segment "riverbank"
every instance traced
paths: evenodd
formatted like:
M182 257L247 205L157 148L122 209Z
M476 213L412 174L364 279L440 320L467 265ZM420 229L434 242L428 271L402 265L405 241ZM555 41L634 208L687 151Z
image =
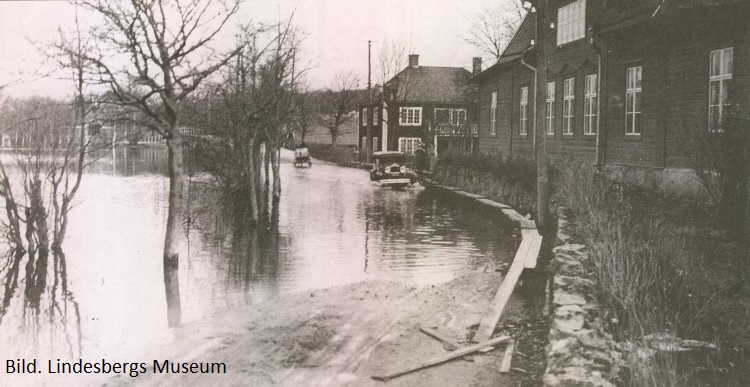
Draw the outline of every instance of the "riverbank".
M419 327L432 328L462 345L467 344L492 299L502 276L494 271L470 274L439 285L415 287L396 282L370 281L334 288L301 293L230 311L203 322L186 325L176 330L174 343L155 353L156 359L195 362L218 362L226 364L227 374L155 374L150 371L136 378L121 376L108 381L105 386L196 385L310 386L325 385L379 386L386 384L370 379L374 376L396 371L448 353L440 343L420 332ZM543 319L528 312L542 309L531 304L522 291L509 302L507 314L496 334L509 334L517 340L511 373L501 374L499 369L503 354L502 347L488 353L454 361L391 380L387 386L425 386L436 385L499 386L538 385L544 368L544 346L546 342L546 327L538 323Z

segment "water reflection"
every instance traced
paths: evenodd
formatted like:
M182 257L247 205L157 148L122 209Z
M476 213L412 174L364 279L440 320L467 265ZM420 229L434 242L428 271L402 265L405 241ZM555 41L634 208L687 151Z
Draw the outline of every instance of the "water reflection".
M3 294L0 309L0 330L6 358L33 356L67 356L71 358L81 357L82 350L81 316L78 303L68 285L66 254L61 250L54 250L50 252L44 249L31 249L27 252L11 250L5 257L7 265L3 274ZM51 284L46 283L51 276Z

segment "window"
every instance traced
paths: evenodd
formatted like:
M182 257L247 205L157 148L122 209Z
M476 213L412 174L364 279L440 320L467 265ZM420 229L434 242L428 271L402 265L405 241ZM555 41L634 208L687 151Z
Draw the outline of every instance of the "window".
M367 126L368 112L368 108L364 108L362 109L361 126Z
M716 131L721 131L721 126L729 106L729 98L730 86L733 70L733 48L727 48L710 52L710 68L709 103L709 130L713 132Z
M627 69L626 98L626 135L640 135L642 130L641 104L642 96L642 66L632 67Z
M416 137L403 137L399 138L399 142L398 151L402 152L406 154L414 154L418 148L421 142L420 138Z
M437 108L434 110L435 114L435 123L444 124L461 125L465 124L466 118L466 109L448 108Z
M450 123L454 125L461 125L465 124L466 120L466 110L464 109L450 109Z
M520 88L520 119L519 134L522 136L527 136L528 108L528 87L525 86Z
M585 0L579 0L558 9L557 20L557 44L559 45L579 39L584 37L585 33L585 12L586 4Z
M564 79L564 89L563 112L563 135L573 135L574 111L574 100L575 78Z
M378 117L379 109L377 108L373 108L373 125L378 125Z
M420 126L422 117L422 107L401 107L399 112L400 114L400 125L407 126Z
M491 95L490 118L490 126L489 130L491 136L496 136L496 124L497 102L497 92L493 92Z
M546 106L545 110L546 124L546 133L549 135L554 135L554 112L555 90L555 82L548 82L546 90Z
M372 140L372 151L377 151L378 147L378 137L373 137ZM367 137L365 136L366 137L361 137L361 144L360 149L367 149Z
M598 127L597 117L598 111L597 99L598 97L598 83L597 74L594 74L585 76L584 107L584 135L591 135L596 134Z

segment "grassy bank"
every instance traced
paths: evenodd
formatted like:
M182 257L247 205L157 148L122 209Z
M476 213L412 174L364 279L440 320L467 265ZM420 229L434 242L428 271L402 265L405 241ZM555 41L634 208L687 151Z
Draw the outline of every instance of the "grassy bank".
M750 362L745 355L750 349L750 299L747 236L736 222L727 222L725 210L664 197L656 193L614 184L593 169L589 163L569 160L556 163L550 170L553 193L553 206L566 206L577 233L574 238L590 248L584 264L596 284L594 289L602 309L602 321L624 350L627 374L622 376L624 384L644 386L723 385L750 385ZM442 155L433 176L441 184L453 186L505 203L525 212L533 212L536 196L534 163L529 160L503 160L495 155L448 153ZM709 348L678 352L657 350L679 342L686 344L710 344Z
M596 281L596 292L603 308L603 320L617 341L623 344L629 373L623 379L630 385L673 386L694 385L748 385L750 364L744 355L750 348L750 287L746 286L747 271L744 238L718 216L715 208L667 199L655 193L615 185L582 163L569 162L555 185L554 200L568 209L578 232L577 238L590 248L585 264ZM686 339L715 344L716 348L680 352L654 351L661 345L675 342Z

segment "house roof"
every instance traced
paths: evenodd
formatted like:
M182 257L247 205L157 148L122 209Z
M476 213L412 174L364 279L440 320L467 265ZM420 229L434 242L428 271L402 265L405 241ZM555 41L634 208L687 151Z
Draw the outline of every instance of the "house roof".
M534 39L536 27L536 13L529 12L527 14L503 52L500 58L516 54L522 54L531 44L531 40Z
M521 24L496 63L477 75L473 77L472 81L475 82L494 72L501 67L514 62L522 57L524 52L531 47L531 41L535 38L536 22L536 13L528 12Z
M471 103L471 86L468 82L472 75L468 70L458 67L447 67L419 66L417 67L407 67L385 84L387 86L396 84L399 90L398 102L423 102L447 104L462 104Z

